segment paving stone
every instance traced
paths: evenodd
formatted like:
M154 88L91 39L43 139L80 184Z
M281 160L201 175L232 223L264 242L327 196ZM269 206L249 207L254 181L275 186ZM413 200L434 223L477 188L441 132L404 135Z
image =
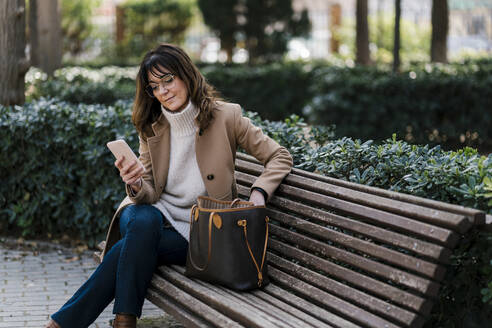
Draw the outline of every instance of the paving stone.
M39 328L44 326L52 313L56 312L90 276L97 266L92 259L92 251L87 251L81 254L77 254L69 249L63 249L58 245L52 245L54 249L49 249L37 252L8 249L0 242L0 328L35 327ZM115 316L112 312L114 302L112 302L89 328L108 328L110 320ZM156 318L169 316L147 300L145 300L141 318ZM71 261L76 255L80 258Z

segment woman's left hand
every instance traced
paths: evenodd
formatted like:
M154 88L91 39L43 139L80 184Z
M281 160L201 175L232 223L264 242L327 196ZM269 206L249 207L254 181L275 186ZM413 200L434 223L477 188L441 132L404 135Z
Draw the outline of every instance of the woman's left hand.
M249 201L254 203L255 206L261 206L265 205L265 200L263 194L257 190L253 190L250 195Z

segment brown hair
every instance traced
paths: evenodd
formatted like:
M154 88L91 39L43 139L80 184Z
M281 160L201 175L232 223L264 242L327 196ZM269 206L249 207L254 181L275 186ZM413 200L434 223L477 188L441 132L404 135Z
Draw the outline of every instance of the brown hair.
M153 135L151 124L156 121L161 112L161 104L156 98L152 98L146 93L145 89L148 84L148 72L156 71L160 72L159 66L164 68L182 80L186 86L190 100L199 108L199 113L197 118L200 130L205 130L213 119L213 111L216 105L216 101L221 100L218 93L207 81L185 52L180 47L170 44L163 43L145 55L140 65L136 80L136 94L132 112L132 121L140 135L145 139Z

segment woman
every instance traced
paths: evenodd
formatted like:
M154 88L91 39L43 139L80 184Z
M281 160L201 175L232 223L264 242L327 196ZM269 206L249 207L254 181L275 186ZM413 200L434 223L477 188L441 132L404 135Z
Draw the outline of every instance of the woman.
M231 200L237 196L234 169L236 147L240 146L264 164L264 171L252 186L249 200L258 205L264 204L292 168L292 159L287 150L265 135L246 118L242 117L240 105L220 101L216 93L183 50L174 45L162 44L145 55L137 75L136 96L133 108L132 119L139 135L139 155L143 168L133 162L123 166L120 158L115 164L126 187L127 196L120 205L111 222L101 263L89 279L60 310L52 315L47 327L88 327L114 298L113 312L115 316L114 327L136 327L136 317L141 317L142 306L154 269L163 264L185 264L189 232L189 213L198 196L205 195L224 200Z

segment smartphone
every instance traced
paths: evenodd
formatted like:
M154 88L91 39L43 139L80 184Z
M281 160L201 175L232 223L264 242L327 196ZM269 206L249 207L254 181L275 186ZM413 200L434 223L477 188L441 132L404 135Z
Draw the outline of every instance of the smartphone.
M134 160L142 167L143 167L142 163L140 162L135 154L126 142L125 140L121 139L118 140L107 142L107 147L108 147L115 157L117 159L122 158L120 157L124 156L124 160L122 164L123 165Z

